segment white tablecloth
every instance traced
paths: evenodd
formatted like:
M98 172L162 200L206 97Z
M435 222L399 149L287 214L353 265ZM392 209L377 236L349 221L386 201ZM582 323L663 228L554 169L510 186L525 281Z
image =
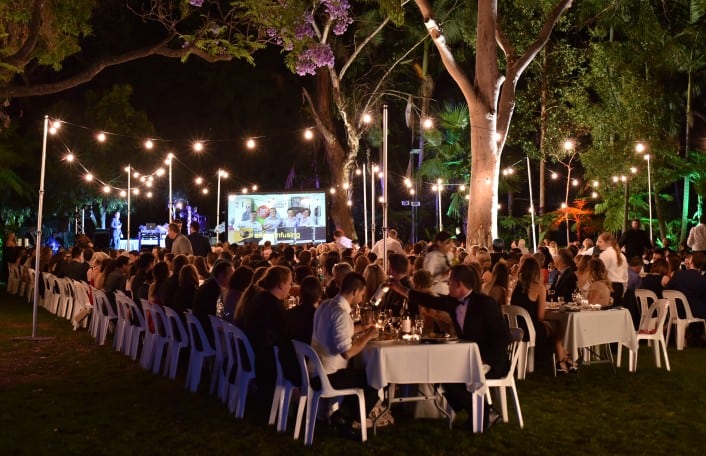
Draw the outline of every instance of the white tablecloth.
M482 362L477 344L464 342L444 344L378 344L371 342L362 353L365 364L368 383L373 388L382 388L389 384L459 383L485 385L485 378Z
M633 351L637 350L638 344L631 316L627 309L613 309L600 311L562 312L546 312L546 319L560 320L565 328L564 343L566 349L574 361L579 358L580 349L602 344L619 342Z

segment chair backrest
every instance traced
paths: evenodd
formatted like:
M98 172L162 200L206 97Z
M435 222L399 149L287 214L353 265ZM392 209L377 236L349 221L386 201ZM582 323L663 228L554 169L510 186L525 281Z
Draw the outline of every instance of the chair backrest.
M169 332L170 324L165 313L163 308L159 304L153 303L151 306L152 314L154 321L154 325L155 333L161 337L169 338Z
M511 337L512 341L508 349L511 363L510 368L508 372L508 376L513 376L519 359L520 352L519 348L523 343L524 333L523 329L519 328L510 328Z
M109 303L107 295L101 290L93 289L92 291L96 308L100 313L102 315L107 317L111 319L117 317Z
M657 296L652 290L646 289L635 289L634 293L637 301L640 307L640 312L641 316L646 315L650 306L659 299Z
M198 351L215 351L211 345L199 320L193 314L187 313L186 316L187 329L189 334L190 342L192 349Z
M669 304L671 316L671 320L676 320L680 318L678 312L679 305L681 302L681 308L683 308L685 315L685 319L694 319L690 306L686 297L682 292L675 290L663 290L663 297L669 301Z
M168 320L169 324L165 326L169 338L185 346L188 346L189 340L189 334L185 327L179 314L173 309L169 307L164 307L163 310Z
M130 298L121 292L118 291L114 292L117 311L118 311L118 319L124 321L128 325L132 324L130 316L130 309L129 304Z
M331 385L322 363L316 351L308 344L296 340L292 340L300 367L302 375L302 391L308 389L311 378L319 378L321 386L322 397L335 391Z
M241 329L234 325L232 330L238 347L236 355L240 369L246 372L254 372L255 368L255 359L254 352L247 336Z
M536 342L536 330L529 314L526 309L515 305L501 305L501 310L504 316L507 318L510 328L520 328L518 322L518 318L523 319L527 329L529 338L529 342L528 346L534 347Z
M223 320L214 315L208 315L214 337L214 347L216 351L218 359L223 359L226 352L225 345L226 343L225 338L226 336L224 331Z
M139 323L139 326L145 330L146 332L149 331L146 324L144 315L142 311L138 305L133 301L128 299L126 302L129 307L130 311L130 315L134 318L136 318Z
M669 301L666 299L659 299L650 306L647 312L646 317L641 320L641 325L638 334L656 334L662 331L669 311ZM656 314L656 318L652 317Z

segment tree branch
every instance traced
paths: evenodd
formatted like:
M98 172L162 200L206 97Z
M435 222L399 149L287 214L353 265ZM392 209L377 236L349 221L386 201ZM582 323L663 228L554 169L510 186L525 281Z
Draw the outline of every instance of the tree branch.
M331 132L321 119L319 115L308 91L306 88L302 88L303 95L310 109L316 125L323 137L327 142L332 143L337 141L335 134Z
M463 70L458 64L446 44L446 41L439 27L433 18L433 12L428 0L414 0L421 13L426 27L442 59L443 64L464 95L469 106L478 101L478 93L468 77Z
M31 18L28 27L29 33L22 46L18 49L16 53L2 60L4 64L11 66L22 68L30 59L31 54L35 48L39 40L41 27L42 15L42 11L46 0L35 0L33 5Z
M365 47L390 21L389 15L371 34L367 36L360 46L357 46L353 53L345 63L339 73L339 78L343 79L345 73L350 66L355 60L360 53Z
M221 54L213 55L200 49L193 45L189 45L181 48L170 48L169 44L175 36L169 36L156 44L127 52L120 55L101 59L79 73L61 81L52 83L22 86L16 85L0 86L0 98L27 97L40 96L54 94L80 85L90 81L101 72L107 68L152 56L162 56L172 58L183 58L194 55L208 62L231 61L234 57L229 54Z

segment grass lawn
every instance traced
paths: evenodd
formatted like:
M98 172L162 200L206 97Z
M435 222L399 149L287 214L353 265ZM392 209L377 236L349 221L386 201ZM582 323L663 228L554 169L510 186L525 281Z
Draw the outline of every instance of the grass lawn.
M445 420L409 420L396 413L397 423L372 435L365 444L344 440L325 427L317 427L311 449L267 426L265 414L246 407L246 418L238 422L217 400L203 392L192 394L183 389L183 371L175 382L146 372L136 363L107 347L97 347L86 331L72 332L70 323L39 309L38 335L54 337L44 341L12 340L31 335L32 306L2 292L0 296L0 451L3 455L118 454L256 455L293 454L408 454L431 455L495 454L607 454L676 455L700 454L706 432L706 393L704 388L706 349L688 348L682 352L669 349L672 372L654 368L650 349L642 345L637 373L629 374L624 365L615 376L606 364L583 367L580 377L554 379L549 372L537 372L519 383L519 393L526 427L520 430L511 407L510 424L499 423L485 434L475 435L460 429L449 430Z

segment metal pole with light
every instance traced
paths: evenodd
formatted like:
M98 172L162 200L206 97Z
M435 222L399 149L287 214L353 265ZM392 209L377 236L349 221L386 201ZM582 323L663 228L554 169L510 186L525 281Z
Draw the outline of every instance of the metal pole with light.
M126 231L127 235L127 251L130 251L131 244L130 241L130 228L131 196L132 192L131 187L131 179L132 169L130 164L128 164L126 169L128 174L127 185L127 227Z
M440 233L443 229L442 217L441 194L443 188L442 181L443 180L439 179L437 181L437 202L438 224L438 230Z
M228 173L220 168L218 171L217 192L216 218L216 228L217 230L220 222L220 202L221 182L221 178L228 178Z
M653 234L652 219L653 217L652 212L651 179L651 168L650 161L651 163L651 158L650 154L646 154L644 157L647 162L648 172L648 189L649 211L649 229L650 243L653 244Z
M388 130L388 104L383 104L383 117L382 121L383 133L383 147L382 151L383 167L383 193L382 197L383 223L382 231L383 247L383 270L387 272L388 268L387 261L388 256L387 247L388 217L388 140L387 136Z
M32 338L37 337L37 325L39 293L39 281L41 277L40 262L40 256L42 233L43 202L44 196L45 166L46 160L47 138L49 127L49 118L45 114L44 121L40 178L40 184L38 198L37 228L36 232L35 249L35 273L33 295L33 309L32 332Z
M169 211L168 223L171 223L174 219L174 210L172 188L172 161L174 158L174 153L169 153L165 161L168 165L169 169L169 194L168 213Z
M363 181L363 192L364 214L364 237L365 245L368 245L369 232L368 231L368 223L367 192L367 169L368 165L367 160L363 167L362 173Z
M375 219L376 221L375 212L375 179L380 167L376 165L372 165L371 170L371 249L375 244L375 234L376 226Z
M526 158L527 163L528 179L529 190L530 202L530 213L531 217L534 252L537 252L537 242L535 220L535 214L533 202L532 177L531 175L530 160L528 156Z

